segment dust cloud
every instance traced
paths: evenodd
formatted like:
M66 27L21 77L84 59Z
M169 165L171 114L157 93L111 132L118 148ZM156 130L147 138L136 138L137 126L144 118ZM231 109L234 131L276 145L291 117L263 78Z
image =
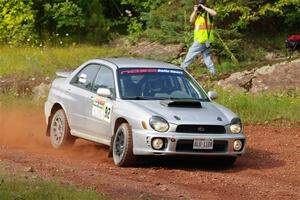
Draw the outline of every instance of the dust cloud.
M46 136L46 127L45 118L42 109L31 110L25 108L17 109L9 109L11 110L0 109L0 146L10 148L21 150L26 152L44 154L49 154L53 155L66 156L73 159L88 160L96 160L106 161L111 160L107 157L108 151L108 147L94 143L78 139L76 141L75 145L69 149L59 150L53 149L50 143L50 138Z

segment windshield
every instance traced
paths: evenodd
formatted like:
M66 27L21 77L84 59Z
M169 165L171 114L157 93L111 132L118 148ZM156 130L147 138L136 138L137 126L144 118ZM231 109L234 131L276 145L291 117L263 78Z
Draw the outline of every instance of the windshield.
M123 68L118 70L119 81L121 98L125 99L148 100L159 99L167 99L190 100L197 100L208 101L208 99L204 92L191 78L191 77L181 70L168 69L152 68Z

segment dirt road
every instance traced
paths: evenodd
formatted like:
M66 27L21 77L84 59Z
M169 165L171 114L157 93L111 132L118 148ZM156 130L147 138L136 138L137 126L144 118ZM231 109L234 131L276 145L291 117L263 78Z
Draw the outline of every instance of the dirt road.
M234 199L300 199L300 128L277 128L258 126L246 126L246 133L248 138L247 153L237 161L234 167L228 168L205 163L203 159L188 158L174 159L142 159L141 167L131 168L121 168L115 167L111 159L107 157L107 147L80 140L76 141L75 146L67 150L53 150L50 145L49 140L45 135L45 125L42 111L29 111L25 109L17 109L12 111L0 111L0 170L13 173L21 172L29 176L35 176L49 179L56 176L63 183L71 183L95 188L98 191L114 199ZM25 172L28 167L32 167L34 172Z

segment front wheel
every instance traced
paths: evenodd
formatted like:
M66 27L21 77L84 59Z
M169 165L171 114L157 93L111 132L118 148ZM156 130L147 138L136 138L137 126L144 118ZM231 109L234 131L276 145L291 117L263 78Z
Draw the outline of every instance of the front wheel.
M119 126L119 127L115 134L113 139L112 150L114 163L118 166L122 167L126 167L131 166L135 163L136 159L134 155L133 154L133 148L132 133L131 128L128 123L124 123Z
M50 124L51 122L50 129L50 138L52 146L57 149L63 147L65 147L73 145L75 141L75 137L70 134L70 128L67 119L66 115L63 109L58 109L51 117L51 119Z

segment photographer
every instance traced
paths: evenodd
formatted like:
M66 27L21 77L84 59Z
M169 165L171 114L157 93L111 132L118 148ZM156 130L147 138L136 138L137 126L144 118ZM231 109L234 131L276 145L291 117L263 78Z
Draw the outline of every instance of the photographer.
M181 65L182 68L186 70L188 66L192 63L196 56L201 53L203 55L204 61L211 74L215 74L216 73L214 65L211 59L209 50L210 46L210 43L214 41L214 22L213 18L217 15L216 11L212 9L207 7L206 0L197 0L197 5L194 6L194 10L190 17L190 23L194 25L194 41L188 52L184 61Z

